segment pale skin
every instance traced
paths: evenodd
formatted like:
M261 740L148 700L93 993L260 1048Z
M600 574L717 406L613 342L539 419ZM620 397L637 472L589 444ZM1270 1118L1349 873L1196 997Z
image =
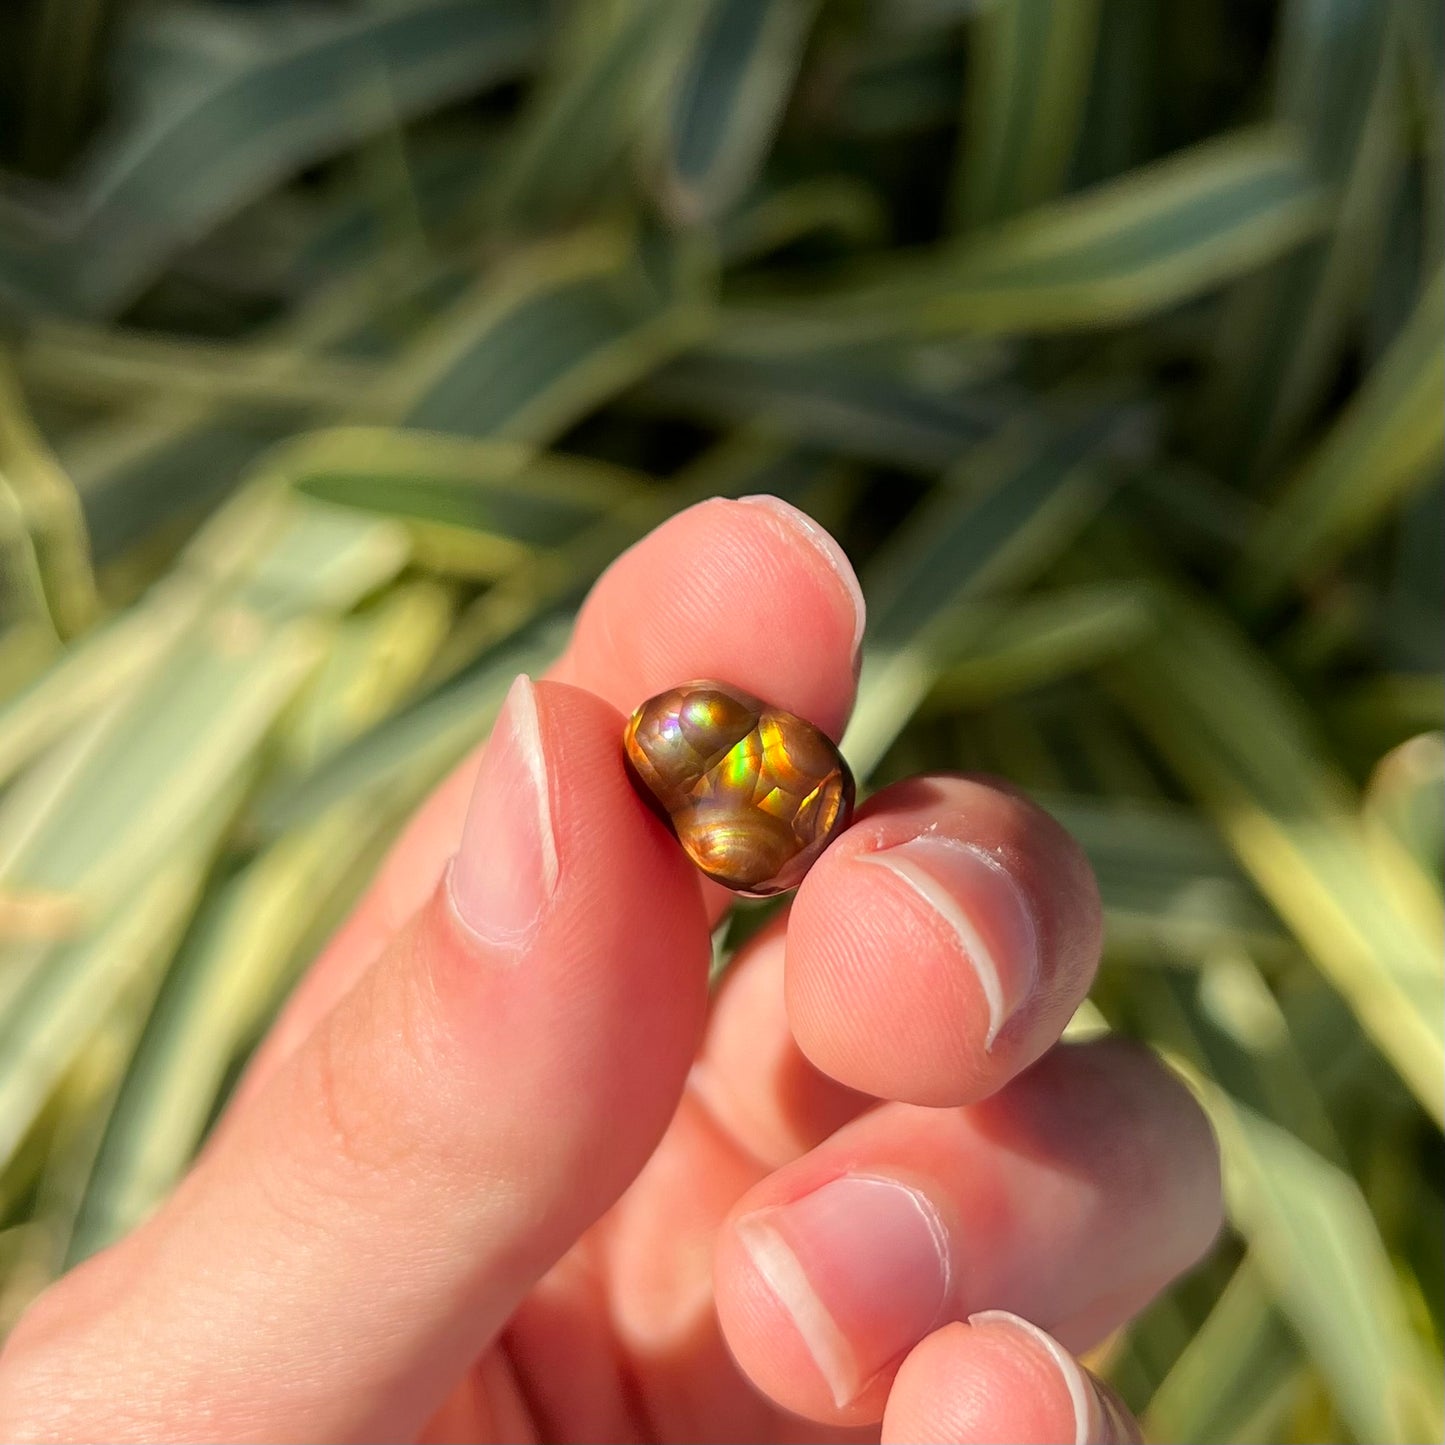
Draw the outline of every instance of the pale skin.
M717 997L708 999L709 934L730 896L703 881L628 784L619 747L624 717L640 700L693 677L723 678L840 736L851 706L862 603L851 571L829 539L788 508L752 500L706 503L674 517L618 560L592 591L565 655L544 681L516 684L492 737L420 809L357 909L298 988L191 1174L149 1222L43 1294L0 1354L0 1439L15 1440L1119 1441L1138 1437L1120 1403L1077 1362L1206 1251L1220 1224L1218 1161L1208 1126L1187 1092L1143 1050L1114 1041L1061 1045L1060 1033L1091 982L1101 942L1098 898L1083 855L1050 818L1004 783L960 776L921 778L876 794L804 881L786 916L743 949Z

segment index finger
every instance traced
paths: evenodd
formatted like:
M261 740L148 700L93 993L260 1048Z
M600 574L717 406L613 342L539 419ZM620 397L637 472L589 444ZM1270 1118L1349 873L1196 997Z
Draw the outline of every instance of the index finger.
M650 696L695 677L717 677L810 720L835 739L840 736L853 702L865 604L856 577L839 545L805 513L774 496L704 501L673 516L623 554L603 573L581 608L569 646L547 677L587 689L625 713ZM465 759L421 806L391 851L360 904L303 979L253 1061L241 1089L246 1093L259 1086L357 980L393 932L429 897L458 842L477 766L476 753ZM722 911L726 893L709 882L713 916Z

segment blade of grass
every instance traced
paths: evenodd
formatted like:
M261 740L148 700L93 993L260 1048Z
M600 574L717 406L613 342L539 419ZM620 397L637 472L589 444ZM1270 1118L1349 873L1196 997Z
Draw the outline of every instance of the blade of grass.
M1252 1246L1252 1258L1320 1366L1323 1379L1359 1439L1400 1443L1437 1437L1442 1430L1437 1363L1424 1354L1405 1317L1390 1260L1355 1181L1281 1128L1196 1077L1195 1082L1221 1140L1226 1166L1226 1187L1231 1215Z
M1160 63L1170 18L1149 0L1102 0L1094 49L1094 71L1088 83L1087 100L1079 126L1070 181L1075 188L1117 175L1141 163L1158 149L1157 131L1161 112L1161 91L1170 81L1170 69Z
M0 470L0 564L0 605L6 626L37 630L47 635L52 646L58 645L61 639L51 608L34 536L23 504L4 474Z
M971 26L968 76L965 88L965 129L955 177L954 215L961 227L974 228L1003 220L1047 201L1061 190L1084 118L1102 0L998 0L981 11Z
M706 292L690 253L652 244L637 245L624 230L595 230L523 252L499 277L486 277L408 351L362 411L371 418L393 416L413 427L536 442L546 441L700 335L707 323Z
M213 398L195 399L166 395L151 399L102 424L81 430L60 447L61 458L80 492L97 560L110 560L175 517L179 498L186 498L197 513L216 506L259 455L285 435L294 421L241 410ZM248 352L256 370L272 364L278 392L294 377L304 375L320 357L333 355L376 309L384 286L406 297L415 280L387 276L383 267L371 266L341 279L262 334L259 351Z
M1239 132L1207 142L953 244L858 266L854 279L823 288L815 298L784 304L761 294L752 323L760 329L810 319L821 333L851 338L1015 331L1042 332L1121 325L1196 297L1293 249L1326 224L1324 195L1297 149L1273 132Z
M647 409L682 413L713 424L763 426L783 438L930 475L953 464L962 451L996 433L1018 402L1008 384L929 388L886 361L822 357L760 358L734 354L718 346L689 354L663 367L640 386L632 399Z
M1403 846L1429 876L1438 877L1445 868L1445 733L1422 733L1399 745L1383 756L1372 772L1363 800L1362 812L1367 839L1380 838L1384 844L1378 866L1388 869L1398 846Z
M238 788L232 783L217 788L192 820L194 826L120 898L112 917L86 936L53 949L6 1008L0 1030L0 1160L7 1162L37 1117L49 1095L126 989L146 987L147 977L156 979L182 932L206 874L220 832L238 802Z
M98 604L85 523L76 490L33 421L10 367L0 358L0 470L31 539L35 566L49 617L62 640L80 632L94 620Z
M296 771L308 770L364 731L413 691L445 640L453 618L454 600L450 589L420 578L397 583L363 610L340 620L319 668L287 716L274 745L279 766Z
M272 636L244 613L218 620L204 635L179 647L165 665L131 696L120 698L101 714L100 725L90 728L79 753L65 756L63 769L41 768L0 803L0 891L62 899L83 919L101 917L145 879L247 761L319 657L321 640L310 623L293 625Z
M816 0L707 0L706 12L676 83L659 140L662 197L672 217L683 224L717 219L744 193L760 169L786 103L816 9Z
M1296 1390L1299 1350L1288 1326L1273 1305L1258 1268L1247 1255L1197 1333L1152 1396L1142 1420L1147 1438L1197 1445L1250 1438L1241 1433L1252 1415L1269 1408L1279 1395Z
M560 655L570 631L570 618L565 615L541 618L485 652L470 669L373 728L310 771L265 792L258 801L253 827L265 838L274 838L360 793L383 787L395 780L415 779L416 797L486 735L517 673L540 674Z
M101 916L133 887L247 762L322 655L323 634L315 613L344 610L393 573L405 558L391 524L293 498L280 526L230 601L219 604L201 625L185 634L160 666L113 700L66 755L30 775L0 802L0 891L65 899L83 917ZM204 540L192 556L215 558L241 540L229 531Z
M872 25L856 37L846 53L846 70L827 117L839 135L870 139L893 138L943 130L956 124L964 66L955 46L941 42L937 35L910 33L902 27L890 27L891 10L875 10Z
M493 224L510 230L573 220L581 207L606 188L626 150L649 116L665 102L667 83L682 65L687 45L703 15L702 6L669 4L666 0L599 0L569 13L570 32L557 45L552 72L544 76L510 144L486 207Z
M10 780L18 770L84 716L105 703L159 659L197 615L205 594L194 585L164 589L143 608L124 614L89 635L56 660L25 689L0 707L0 784Z
M546 13L526 0L416 0L408 6L329 11L287 4L286 24L278 24L274 6L257 13L184 5L135 12L119 60L131 121L89 157L61 225L21 238L13 228L0 239L0 288L25 303L90 316L112 315L142 291L181 245L301 167L366 135L524 71L536 55Z
M240 343L220 344L153 336L119 329L60 322L44 322L32 328L17 355L16 366L26 382L49 395L90 402L113 403L149 399L160 394L209 402L272 407L287 413L320 408L335 412L353 407L357 392L373 382L373 366L334 358L318 359L300 371L286 348Z
M277 456L273 465L301 493L367 512L463 528L528 549L563 546L614 507L637 496L649 483L640 475L585 458L538 452L526 444L493 440L475 440L377 427L332 429L306 435Z
M1224 621L1180 594L1160 595L1165 619L1157 641L1148 639L1107 666L1103 674L1171 767L1215 820L1249 874L1352 1008L1361 1024L1437 1123L1445 1117L1445 1040L1442 1036L1442 975L1438 954L1439 893L1404 850L1395 848L1384 873L1377 853L1367 847L1349 789L1319 755L1295 703L1265 664Z
M1329 384L1352 320L1358 315L1384 235L1391 194L1403 164L1400 36L1395 5L1374 0L1295 0L1283 8L1275 115L1305 138L1312 168L1336 197L1330 230L1270 270L1241 284L1225 317L1214 404L1214 435L1225 443L1235 468L1242 464L1264 477L1297 432Z
M1105 584L1061 589L1005 603L970 605L954 614L952 634L936 659L941 670L927 701L928 710L973 708L1092 668L1101 660L1127 648L1154 626L1146 588L1122 584Z
M1445 274L1438 274L1420 300L1406 328L1342 414L1317 445L1253 535L1240 567L1238 583L1247 600L1257 604L1272 601L1292 582L1308 582L1333 561L1345 547L1386 516L1410 490L1437 478L1445 448L1445 419L1438 401L1445 386Z
M976 482L968 491L942 489L897 533L864 576L869 601L869 625L857 703L843 747L859 778L867 778L932 687L937 675L936 651L952 610L972 599L1015 587L1045 567L1095 512L1108 493L1099 453L1121 428L1120 413L1104 409L1050 435L1037 423L1021 424L991 445L987 455L974 454L959 464L958 471Z
M887 217L876 191L851 176L841 175L803 181L780 187L766 187L748 198L717 224L717 242L720 258L728 268L746 265L814 234L834 236L845 246L857 247L877 244L886 235Z
M1109 959L1148 966L1181 962L1194 965L1226 948L1245 948L1252 953L1280 955L1287 944L1277 921L1217 834L1192 812L1178 805L1045 792L1036 798L1079 841L1093 866L1107 914L1106 953Z

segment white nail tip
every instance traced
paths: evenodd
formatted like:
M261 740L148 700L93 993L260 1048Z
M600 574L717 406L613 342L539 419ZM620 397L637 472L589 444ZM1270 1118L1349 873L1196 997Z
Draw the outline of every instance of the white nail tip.
M795 1254L764 1218L742 1219L736 1226L737 1236L755 1269L793 1323L839 1408L846 1406L855 1395L858 1370L856 1358L841 1329L819 1299Z
M541 847L544 893L550 894L558 879L558 860L551 815L550 795L535 687L527 675L519 674L509 690L502 713L510 723L518 758L527 771L537 810L537 824Z
M1028 997L1036 980L1038 954L1034 922L1010 874L997 860L982 850L936 835L929 835L927 846L954 850L989 868L1018 905L1018 912L1028 939L1028 976L1013 999L1005 999L1002 972L993 950L958 901L951 889L914 859L899 854L910 845L906 844L877 853L857 855L861 861L887 868L911 887L955 933L965 957L976 974L988 1008L989 1024L985 1039L985 1050L990 1050L1014 1007Z
M1034 1324L1008 1311L992 1310L969 1315L969 1325L990 1324L1005 1324L1028 1336L1047 1352L1056 1365L1068 1391L1074 1415L1075 1445L1089 1445L1092 1412L1091 1403L1097 1396L1076 1360L1051 1336Z

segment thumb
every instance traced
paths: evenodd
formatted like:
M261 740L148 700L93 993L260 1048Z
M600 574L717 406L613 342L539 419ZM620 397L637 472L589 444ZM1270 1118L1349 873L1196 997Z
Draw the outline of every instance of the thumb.
M460 848L442 885L367 974L260 1093L247 1100L168 1205L141 1230L57 1284L21 1322L0 1365L0 1435L4 1438L401 1438L417 1431L464 1369L498 1332L527 1289L619 1195L653 1150L677 1103L703 1024L709 944L700 890L681 853L633 794L621 762L621 715L585 691L517 679L483 758Z

